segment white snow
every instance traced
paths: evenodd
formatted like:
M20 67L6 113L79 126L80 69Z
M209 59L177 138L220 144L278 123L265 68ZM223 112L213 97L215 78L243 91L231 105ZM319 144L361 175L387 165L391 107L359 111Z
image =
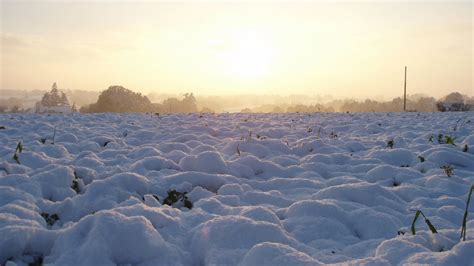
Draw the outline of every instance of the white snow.
M130 114L0 114L0 265L25 265L37 261L50 265L313 265L330 264L359 265L429 264L434 265L474 265L474 198L469 211L466 240L461 242L461 225L469 189L474 183L474 113L429 113L237 114L178 114L174 115ZM193 205L189 210L184 201L168 206L164 201L172 189L181 192ZM421 216L416 225L416 236L410 229L416 210L421 210L437 229L437 235L431 232ZM14 160L15 148L20 140L24 149L17 155L19 163ZM445 135L454 138L454 145L445 142ZM460 119L463 126L454 129Z

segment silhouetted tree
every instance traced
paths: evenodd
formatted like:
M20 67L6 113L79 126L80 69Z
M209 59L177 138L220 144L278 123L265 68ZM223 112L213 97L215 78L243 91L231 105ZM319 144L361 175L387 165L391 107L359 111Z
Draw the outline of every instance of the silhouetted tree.
M111 86L106 90L102 91L98 98L97 102L95 104L91 104L88 108L81 108L81 111L94 112L146 112L153 111L152 104L146 96L142 96L140 93L136 93L132 91L121 86Z
M187 93L184 95L184 99L182 101L183 107L183 111L191 113L192 112L197 112L196 99L193 94L194 93Z
M437 111L436 104L436 100L432 97L421 97L418 101L416 105L416 110L422 112L433 112Z
M179 100L176 98L169 98L163 101L162 105L161 106L162 110L160 110L161 112L172 113L189 113L198 112L198 109L196 103L196 99L193 94L194 93L187 93L183 95L185 99Z
M451 93L446 96L445 96L443 101L449 103L464 103L463 95L458 92L454 92L452 93Z
M181 102L176 98L169 98L165 100L164 100L162 104L162 108L163 108L162 112L171 113L173 113L180 112L181 108L181 106L180 108Z
M49 107L67 105L68 101L66 96L64 92L58 90L57 87L56 83L53 83L51 91L44 94L40 103L43 106Z
M437 107L439 111L443 112L446 111L469 111L470 108L469 105L465 104L463 95L458 92L453 92L444 97L437 103Z

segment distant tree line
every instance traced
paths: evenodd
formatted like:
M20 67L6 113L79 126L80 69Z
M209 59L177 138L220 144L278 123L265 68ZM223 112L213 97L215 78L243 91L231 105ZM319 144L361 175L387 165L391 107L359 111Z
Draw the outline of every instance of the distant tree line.
M366 100L362 102L350 101L346 101L340 108L341 111L356 112L399 112L403 110L403 98L398 97L390 101L385 102L381 102L370 100ZM407 100L407 111L429 112L433 112L437 111L436 103L437 103L435 99L431 97L422 97L415 101L411 100Z
M109 112L116 112L120 113L127 112L147 112L170 113L186 113L197 112L196 100L192 93L188 93L184 94L184 98L180 100L176 98L169 98L160 103L152 103L147 96L144 96L140 93L134 92L121 86L111 86L106 90L102 91L98 98L97 102L89 105L81 107L80 112L88 113Z
M336 100L323 104L305 105L301 104L289 105L276 105L268 104L253 108L246 108L241 110L241 112L270 113L304 112L389 112L399 112L403 110L403 98L397 97L390 101L382 102L368 99L364 101L348 100ZM432 97L419 97L416 99L407 99L407 111L426 112L434 112L439 111L443 112L448 111L474 111L474 99L456 92L454 92L438 100Z
M88 99L92 99L94 94L97 102L87 105L82 105L79 111L84 113L105 112L139 112L172 113L215 112L209 106L215 107L214 100L219 104L232 104L224 98L216 96L201 100L199 106L193 93L185 93L181 99L174 97L165 98L159 103L154 103L146 96L120 86L111 86L99 94L97 92L86 94ZM261 99L262 105L250 108L238 109L234 107L233 111L260 113L315 112L399 112L403 110L403 99L399 97L388 101L377 101L368 99L364 101L334 99L328 102L318 103L318 100L312 99L305 104L298 103L292 104L285 103L285 99L280 96L275 96L281 103L271 105L272 99ZM444 111L474 111L474 97L465 96L457 92L453 92L437 100L433 97L421 96L412 96L407 99L407 105L408 111L429 112ZM11 98L0 98L0 113L9 112L13 113L20 112L29 112L32 108L24 108L27 98L9 97ZM68 102L66 95L69 91L64 92L60 91L53 85L52 90L42 96L41 103L46 106L57 106ZM81 92L76 91L73 98L81 100ZM237 103L243 103L243 99L237 98ZM255 102L254 99L249 98L249 102ZM287 100L293 100L291 96ZM316 103L307 103L312 101Z

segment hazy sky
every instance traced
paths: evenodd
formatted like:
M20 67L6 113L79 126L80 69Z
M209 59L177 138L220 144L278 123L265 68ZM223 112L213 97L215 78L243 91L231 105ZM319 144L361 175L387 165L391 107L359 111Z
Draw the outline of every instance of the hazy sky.
M110 85L119 84L136 91L166 93L192 91L196 94L329 94L346 97L384 96L388 98L402 95L404 66L408 64L408 94L423 93L438 97L453 91L473 95L473 1L456 2L448 1L342 1L282 2L273 1L247 2L179 2L81 1L1 1L1 88L6 89L49 89L53 82L57 82L60 88L95 90L104 90Z

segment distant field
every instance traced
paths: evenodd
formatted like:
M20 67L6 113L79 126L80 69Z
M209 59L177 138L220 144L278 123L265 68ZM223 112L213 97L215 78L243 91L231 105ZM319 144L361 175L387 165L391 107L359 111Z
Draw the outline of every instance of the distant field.
M469 207L466 241L461 241L461 227L469 189L474 183L474 112L446 113L213 114L165 115L135 114L78 114L66 115L0 114L0 264L49 263L58 265L308 265L343 263L384 265L423 263L427 264L474 265L474 203ZM416 223L416 236L410 231L416 210L421 210L438 232L433 234L421 216Z

